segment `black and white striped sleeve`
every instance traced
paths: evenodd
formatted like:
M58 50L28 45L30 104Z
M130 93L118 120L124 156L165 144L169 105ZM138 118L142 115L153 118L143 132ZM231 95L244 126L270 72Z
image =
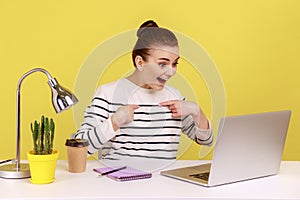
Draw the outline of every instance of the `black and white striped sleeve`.
M204 145L212 145L213 139L213 137L211 125L209 121L209 129L206 130L198 128L195 124L191 115L187 115L189 116L184 117L182 121L182 132L188 136L190 138L199 144Z
M103 96L97 94L93 99L89 106L85 109L84 118L83 122L77 132L73 136L74 138L87 139L90 144L88 148L88 154L92 154L98 151L106 142L115 137L116 133L113 129L111 120L110 116L109 103Z

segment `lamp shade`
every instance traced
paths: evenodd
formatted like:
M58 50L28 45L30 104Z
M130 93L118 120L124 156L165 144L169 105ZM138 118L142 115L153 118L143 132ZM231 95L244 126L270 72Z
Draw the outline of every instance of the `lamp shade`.
M48 80L48 83L51 89L52 93L52 103L56 113L59 113L64 110L68 109L72 106L76 104L78 101L78 100L75 95L74 95L66 89L64 88L60 85L59 84L55 78L53 78Z

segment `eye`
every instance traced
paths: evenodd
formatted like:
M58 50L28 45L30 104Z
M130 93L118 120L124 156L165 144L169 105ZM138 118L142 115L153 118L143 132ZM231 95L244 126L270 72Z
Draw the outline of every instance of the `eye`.
M163 68L167 65L164 63L159 63L159 65L162 69Z
M176 68L178 64L178 62L174 63L173 62L173 67Z

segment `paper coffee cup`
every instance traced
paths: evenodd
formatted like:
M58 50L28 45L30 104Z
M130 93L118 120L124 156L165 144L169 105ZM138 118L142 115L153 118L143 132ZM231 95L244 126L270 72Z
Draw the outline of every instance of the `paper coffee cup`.
M68 166L68 168L69 172L76 173L78 173L85 172L86 168L87 156L87 147L89 144L88 140L82 139L67 139L65 145L66 146L67 146Z

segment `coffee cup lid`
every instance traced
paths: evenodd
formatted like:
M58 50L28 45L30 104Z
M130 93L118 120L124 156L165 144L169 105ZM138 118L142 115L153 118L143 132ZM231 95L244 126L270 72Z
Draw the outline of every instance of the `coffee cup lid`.
M67 139L65 144L66 146L75 147L85 147L89 145L89 141L85 139Z

